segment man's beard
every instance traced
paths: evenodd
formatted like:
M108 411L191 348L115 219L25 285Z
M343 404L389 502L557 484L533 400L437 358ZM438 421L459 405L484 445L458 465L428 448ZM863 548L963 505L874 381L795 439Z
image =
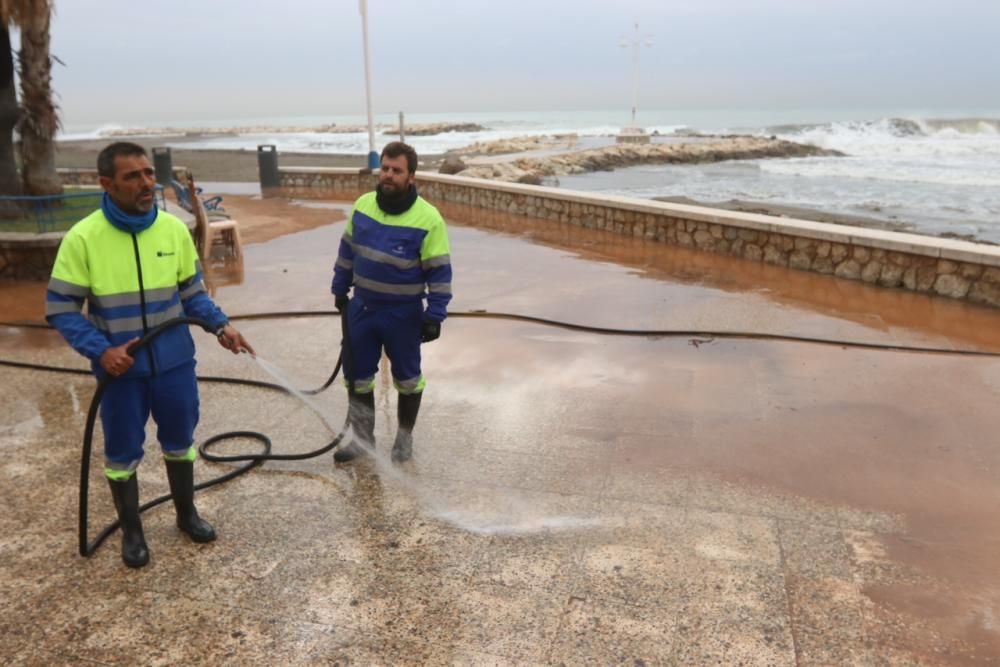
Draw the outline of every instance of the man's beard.
M416 189L414 185L407 185L405 190L401 191L389 191L385 189L385 184L380 182L376 189L376 200L379 207L384 211L391 214L401 214L410 208L417 198Z
M383 191L384 195L392 197L405 193L409 188L408 184L400 188L394 181L388 180L386 181L380 181L379 185Z

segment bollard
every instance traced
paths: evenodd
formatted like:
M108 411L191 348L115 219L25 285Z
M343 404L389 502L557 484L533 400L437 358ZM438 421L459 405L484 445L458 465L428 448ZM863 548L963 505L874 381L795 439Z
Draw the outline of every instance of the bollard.
M156 181L162 186L167 187L173 179L173 171L171 149L168 147L153 147L152 152Z
M259 178L262 194L266 195L268 191L280 189L281 185L278 167L278 156L275 145L258 145L258 158Z

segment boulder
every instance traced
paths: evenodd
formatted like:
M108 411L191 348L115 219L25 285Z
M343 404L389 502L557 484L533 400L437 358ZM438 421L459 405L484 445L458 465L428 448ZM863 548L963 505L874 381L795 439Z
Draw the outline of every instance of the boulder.
M460 157L450 155L446 156L439 169L439 173L451 175L460 173L468 168L466 164Z

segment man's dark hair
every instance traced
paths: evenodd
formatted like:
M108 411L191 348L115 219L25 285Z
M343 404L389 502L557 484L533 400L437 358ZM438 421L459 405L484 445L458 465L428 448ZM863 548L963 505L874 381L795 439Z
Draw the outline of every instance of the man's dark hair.
M399 141L395 141L389 143L383 148L380 159L387 157L392 158L396 158L402 155L406 156L409 174L415 173L417 169L418 159L416 151L408 144Z
M121 141L113 143L104 148L100 153L97 160L97 168L99 176L110 178L114 178L115 174L115 159L120 156L132 157L133 156L147 156L147 152L142 146L132 142Z

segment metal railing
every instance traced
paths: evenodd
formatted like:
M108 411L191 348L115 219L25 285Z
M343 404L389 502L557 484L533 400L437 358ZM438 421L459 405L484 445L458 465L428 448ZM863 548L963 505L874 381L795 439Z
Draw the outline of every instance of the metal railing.
M42 233L67 230L74 224L99 208L103 190L72 191L61 195L29 196L0 196L0 232ZM163 210L167 209L162 186L157 185L155 192L156 203Z

